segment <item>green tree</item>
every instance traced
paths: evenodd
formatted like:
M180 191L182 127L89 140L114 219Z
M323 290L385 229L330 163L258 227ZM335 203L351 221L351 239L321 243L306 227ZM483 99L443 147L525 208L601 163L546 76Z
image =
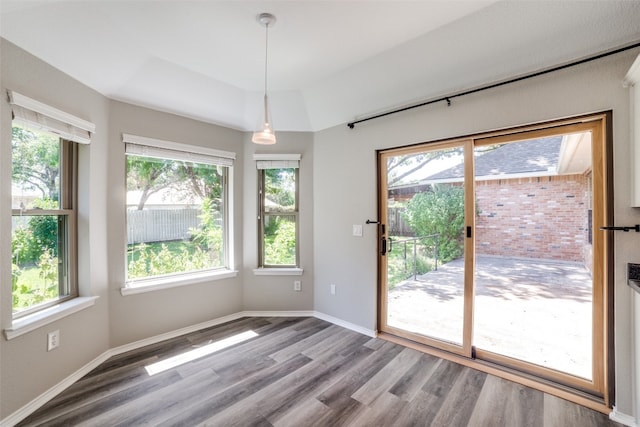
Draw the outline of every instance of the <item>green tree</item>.
M54 256L50 250L46 250L41 253L38 264L38 266L40 269L39 276L43 281L44 285L43 294L46 294L48 288L52 285L57 284L58 278L58 259Z
M201 204L202 211L199 217L201 222L199 228L190 230L193 236L193 241L199 245L198 249L209 254L210 260L210 265L217 266L222 266L224 262L223 239L223 232L221 224L221 213L215 209L213 200L209 198L205 198Z
M271 265L295 265L296 255L296 246L295 223L291 221L287 221L285 218L278 216L275 220L270 222L269 226L265 232L265 263Z
M142 191L137 206L137 210L142 210L146 202L151 195L173 184L175 180L175 162L170 160L164 160L133 156L127 156L127 191Z
M282 169L264 169L265 177L265 197L276 206L278 211L293 211L295 202L295 169L291 168L286 168Z
M183 195L186 203L194 203L194 196L200 199L210 199L215 209L222 210L222 204L223 175L219 167L183 161L157 159L135 156L127 156L127 191L141 191L137 206L137 210L142 210L150 196L166 188L174 189L176 194Z
M40 192L43 199L59 201L60 149L60 141L58 137L44 132L38 132L30 129L14 126L12 130L12 180L14 184L25 190L36 190Z
M439 234L438 243L438 254L443 263L462 256L463 251L464 219L464 188L460 186L448 185L434 185L430 191L416 194L409 202L404 212L405 219L418 237ZM433 247L432 241L426 240L424 244Z
M43 251L51 251L53 257L58 257L58 217L54 215L25 216L28 221L27 225L19 224L15 229L12 235L12 254L13 262L20 266L27 264L35 264L39 259ZM34 208L41 209L49 209L56 206L56 202L49 199L34 201Z
M401 182L404 178L408 177L415 172L429 165L429 163L461 154L461 148L457 148L444 149L433 151L390 157L387 163L388 187Z
M34 239L31 230L23 226L19 226L13 231L12 238L12 261L16 267L29 263L35 262L37 258L37 252L34 252L34 245L33 243Z
M221 167L217 166L194 164L190 162L182 162L176 169L177 182L188 188L201 199L209 199L214 208L220 209L221 198L223 185L223 176Z

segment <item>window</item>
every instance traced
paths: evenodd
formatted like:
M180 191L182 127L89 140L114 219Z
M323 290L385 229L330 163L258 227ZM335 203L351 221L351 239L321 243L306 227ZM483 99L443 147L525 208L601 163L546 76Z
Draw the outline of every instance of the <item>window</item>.
M77 280L76 219L77 143L89 143L91 134L94 130L93 124L9 90L8 94L13 113L12 134L12 241L12 312L15 320L78 296Z
M298 209L299 155L278 155L277 160L265 155L256 155L259 185L259 214L258 218L259 226L259 267L264 268L299 268L299 232Z
M229 180L235 154L226 152L130 135L125 135L127 204L126 214L127 234L127 286L144 285L150 280L174 280L177 275L217 273L231 269L230 242Z

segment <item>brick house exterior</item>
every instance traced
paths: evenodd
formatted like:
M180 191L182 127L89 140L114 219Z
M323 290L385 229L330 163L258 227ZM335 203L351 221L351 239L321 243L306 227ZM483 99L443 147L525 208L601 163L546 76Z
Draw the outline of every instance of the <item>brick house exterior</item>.
M591 170L558 173L558 166L562 161L563 141L562 136L525 141L515 144L506 144L476 158L476 201L478 214L476 218L475 237L477 255L486 255L530 258L583 263L590 271L592 262L591 227ZM396 201L407 201L418 192L429 191L430 185L461 185L464 169L462 164L433 175L427 179L409 186L390 188L390 195ZM401 221L400 207L389 210L390 229L406 236L408 229Z
M476 218L476 254L547 259L561 261L584 262L590 270L591 246L589 235L590 194L589 189L590 175L553 176L484 181L476 181L476 199L479 213Z

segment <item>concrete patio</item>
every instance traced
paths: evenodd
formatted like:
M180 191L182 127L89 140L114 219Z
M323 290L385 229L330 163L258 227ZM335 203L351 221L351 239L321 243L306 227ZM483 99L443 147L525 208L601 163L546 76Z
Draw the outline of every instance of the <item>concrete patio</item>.
M592 378L592 284L590 272L582 264L544 260L502 257L478 255L476 263L474 333L473 344L477 348L505 355L588 379ZM461 258L440 266L437 270L400 283L388 295L388 325L449 342L462 343L463 288L463 264Z

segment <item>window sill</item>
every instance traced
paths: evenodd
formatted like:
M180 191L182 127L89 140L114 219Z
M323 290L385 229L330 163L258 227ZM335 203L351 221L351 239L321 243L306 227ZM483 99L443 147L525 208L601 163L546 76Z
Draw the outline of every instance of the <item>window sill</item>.
M124 296L160 290L189 285L196 284L208 281L215 281L238 276L238 272L233 270L223 270L219 271L208 271L196 273L172 276L126 283L121 289L121 294Z
M259 275L270 276L301 276L304 271L302 268L257 268L253 270L254 275L259 276Z
M4 329L5 339L10 340L27 333L77 312L85 309L94 305L98 297L78 297L21 318L14 320L11 327Z

